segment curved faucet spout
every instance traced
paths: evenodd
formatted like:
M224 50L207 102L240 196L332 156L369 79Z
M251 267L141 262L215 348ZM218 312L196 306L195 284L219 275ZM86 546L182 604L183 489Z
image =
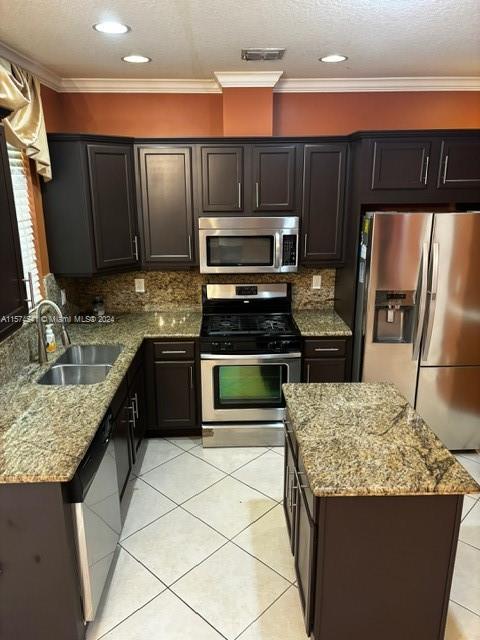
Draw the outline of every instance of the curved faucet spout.
M43 363L47 362L47 355L42 323L41 318L41 310L46 306L51 307L54 311L58 320L60 321L61 327L61 335L62 343L65 347L71 344L71 341L65 325L65 320L62 311L56 303L45 298L44 300L40 301L35 309L37 330L38 334L38 352L39 362L43 364Z

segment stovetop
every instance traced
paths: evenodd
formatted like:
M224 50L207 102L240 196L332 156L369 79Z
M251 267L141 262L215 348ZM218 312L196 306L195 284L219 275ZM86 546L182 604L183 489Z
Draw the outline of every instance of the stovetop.
M298 330L290 314L275 314L221 314L205 315L203 318L201 336L222 336L257 335L274 336L278 337L294 335L298 335Z

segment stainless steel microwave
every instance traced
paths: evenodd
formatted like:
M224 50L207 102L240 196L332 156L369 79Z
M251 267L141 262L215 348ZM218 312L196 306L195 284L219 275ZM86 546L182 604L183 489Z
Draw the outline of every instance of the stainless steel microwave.
M200 217L199 222L199 252L201 273L278 273L297 272L298 265L299 218L294 216L282 217Z

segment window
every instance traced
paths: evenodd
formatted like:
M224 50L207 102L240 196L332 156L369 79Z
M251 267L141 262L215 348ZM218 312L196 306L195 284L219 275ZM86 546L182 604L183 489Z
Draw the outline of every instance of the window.
M25 153L7 144L8 155L11 173L20 241L23 270L27 288L28 306L29 310L33 308L35 304L39 302L42 296L37 259L37 249L34 225L34 205L29 162Z

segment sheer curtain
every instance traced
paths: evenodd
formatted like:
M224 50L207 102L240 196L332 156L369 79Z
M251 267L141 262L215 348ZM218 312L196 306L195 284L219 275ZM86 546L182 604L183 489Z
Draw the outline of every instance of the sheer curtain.
M19 150L24 150L28 157L35 161L36 170L46 181L51 179L51 167L44 119L40 91L40 82L27 71L18 66L0 58L0 106L11 111L10 115L3 120L7 142Z

